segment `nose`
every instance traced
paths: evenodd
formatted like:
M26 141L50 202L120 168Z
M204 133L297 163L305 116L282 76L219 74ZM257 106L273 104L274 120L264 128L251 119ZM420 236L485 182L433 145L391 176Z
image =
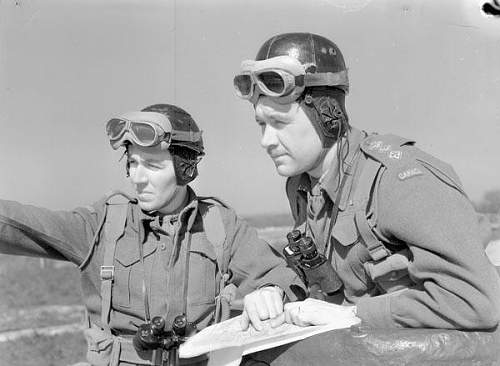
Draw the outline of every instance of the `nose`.
M141 165L138 165L130 169L130 174L131 182L135 185L137 185L147 183L147 176L144 169Z
M277 138L275 129L271 126L267 124L263 127L261 142L260 140L260 142L261 146L266 150L273 146L277 145Z

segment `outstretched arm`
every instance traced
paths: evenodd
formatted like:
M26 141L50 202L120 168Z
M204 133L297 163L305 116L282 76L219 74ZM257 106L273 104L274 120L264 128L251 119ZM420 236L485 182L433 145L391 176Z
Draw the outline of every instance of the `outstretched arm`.
M14 201L0 200L0 253L43 257L57 259L65 259L78 264L83 260L89 248L90 243L97 227L98 218L102 213L99 208L103 204L98 204L88 208L80 208L73 211L54 211L29 205L24 205Z

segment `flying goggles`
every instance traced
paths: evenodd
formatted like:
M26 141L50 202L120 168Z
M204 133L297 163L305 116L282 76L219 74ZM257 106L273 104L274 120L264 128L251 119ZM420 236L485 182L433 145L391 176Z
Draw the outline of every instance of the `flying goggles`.
M106 125L106 131L113 149L117 149L127 141L131 142L140 146L147 147L156 145L165 140L169 147L173 140L183 142L197 142L201 140L201 131L196 132L190 131L181 131L173 129L169 120L165 115L155 112L129 112L108 121Z
M286 104L295 101L302 93L306 87L319 86L336 86L348 92L348 78L347 71L343 70L339 72L311 73L306 72L307 65L302 64L296 58L289 56L278 56L272 58L260 61L247 60L242 62L241 67L241 73L235 76L233 81L236 93L241 98L246 99L255 104L260 95L265 95L275 99L279 104Z

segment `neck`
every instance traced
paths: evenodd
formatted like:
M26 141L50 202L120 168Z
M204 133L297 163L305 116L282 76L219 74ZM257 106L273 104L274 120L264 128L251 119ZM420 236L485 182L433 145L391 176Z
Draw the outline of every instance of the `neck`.
M188 200L188 191L187 186L178 186L174 195L174 198L162 208L158 212L166 215L170 215L179 213L186 205Z
M337 141L331 148L324 149L317 162L313 168L307 172L311 177L318 179L325 173L330 169L337 156L337 144L341 142Z

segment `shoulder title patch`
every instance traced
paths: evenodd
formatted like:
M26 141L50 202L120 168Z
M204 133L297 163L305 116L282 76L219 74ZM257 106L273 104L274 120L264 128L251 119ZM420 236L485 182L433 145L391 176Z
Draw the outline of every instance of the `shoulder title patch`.
M424 173L418 168L414 167L403 171L398 174L398 178L401 180L405 180L415 176L421 175Z
M393 150L390 144L384 145L383 141L377 140L376 141L372 141L367 148L368 150L375 151L379 153L387 153L389 158L391 159L395 159L400 160L402 157L402 151L400 150Z

